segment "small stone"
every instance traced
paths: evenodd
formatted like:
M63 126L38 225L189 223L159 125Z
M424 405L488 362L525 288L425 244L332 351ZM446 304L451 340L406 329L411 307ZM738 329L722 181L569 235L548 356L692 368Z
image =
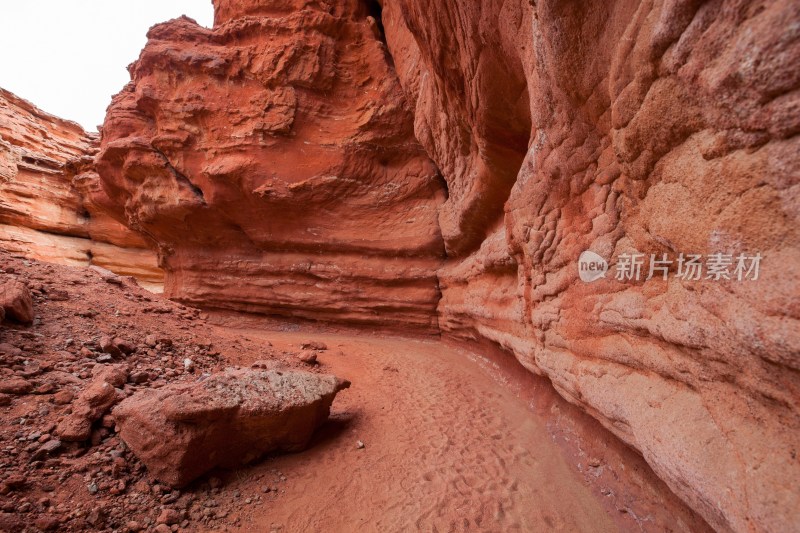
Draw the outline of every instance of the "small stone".
M150 380L150 376L148 372L142 371L138 372L135 372L130 375L130 381L135 384L141 384L146 382Z
M169 508L164 508L158 517L157 523L162 524L170 525L178 524L182 518L181 514L177 511Z
M53 402L59 405L64 405L70 403L74 398L74 394L70 391L66 390L62 390L53 395Z
M56 439L52 439L47 441L38 448L31 458L32 461L40 460L45 458L45 457L49 456L60 448L62 444L61 440Z
M130 533L137 533L143 529L143 527L139 522L135 521L129 521L126 525L127 531Z
M129 355L136 351L136 346L123 339L117 338L114 341L114 345L118 348L120 352L124 353L125 355Z
M126 489L126 485L124 480L121 480L109 490L110 494L114 495L118 495L123 493Z
M21 357L24 353L17 347L7 343L0 343L0 352L13 357Z
M30 291L24 283L13 279L8 279L0 284L0 306L5 310L4 318L9 318L24 324L31 324L34 318L33 301Z
M16 377L10 377L0 381L0 393L20 395L29 393L33 388L32 383L22 378Z
M56 390L56 386L53 382L47 382L42 384L33 391L36 394L49 394Z
M90 494L97 494L98 490L99 490L97 484L93 482L87 485L87 489Z
M93 265L88 268L98 273L103 280L108 283L121 286L123 282L122 278L113 272L104 268L100 267L96 265Z
M36 519L34 523L36 527L40 530L45 531L54 531L60 528L61 522L57 516L50 515L46 515L40 517Z
M317 363L317 353L313 351L309 350L304 350L298 354L298 359L302 362L309 365L313 365Z
M52 301L65 301L69 300L69 295L67 291L55 289L50 289L47 294L48 299Z
M128 355L133 354L136 350L136 346L132 343L120 338L115 338L113 341L115 345L123 354Z
M100 338L99 343L101 350L107 354L115 358L119 358L122 356L122 352L116 344L114 339L108 336L104 336Z
M104 510L96 508L94 508L86 515L86 521L92 525L99 529L103 525L105 521L106 517Z
M324 351L327 350L327 345L324 343L316 341L308 341L301 344L301 349L306 350Z
M26 483L26 479L22 476L18 475L11 475L5 480L0 488L0 494L7 494L13 491L18 490L24 487Z
M356 444L356 448L359 449L363 449L365 448L365 444L362 441L358 440Z

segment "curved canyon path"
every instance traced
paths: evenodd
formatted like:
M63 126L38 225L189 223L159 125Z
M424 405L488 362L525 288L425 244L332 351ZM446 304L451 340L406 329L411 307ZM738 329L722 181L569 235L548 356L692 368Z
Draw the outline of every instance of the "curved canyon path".
M320 370L352 380L352 388L340 393L333 405L331 418L309 450L298 454L272 457L237 472L221 473L227 489L237 492L241 506L229 512L238 518L230 531L331 532L372 531L500 531L698 531L695 517L683 509L656 479L639 458L618 443L593 443L604 459L590 459L580 442L588 434L573 423L557 422L567 414L550 398L547 410L514 392L520 385L495 362L437 340L242 330L242 334L254 340L269 341L276 349L295 347L307 340L327 342L328 350L319 354ZM584 458L580 469L568 462ZM596 468L587 468L586 461L595 461ZM233 363L247 365L253 361L240 360Z

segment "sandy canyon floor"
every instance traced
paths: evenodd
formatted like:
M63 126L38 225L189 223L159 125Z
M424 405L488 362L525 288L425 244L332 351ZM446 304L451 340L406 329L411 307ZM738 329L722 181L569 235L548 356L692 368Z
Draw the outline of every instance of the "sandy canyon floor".
M239 531L613 531L703 531L705 525L683 510L638 457L549 391L546 385L498 354L488 355L436 340L412 339L388 336L314 332L312 337L330 348L318 356L323 369L352 381L353 386L336 397L330 422L320 433L315 446L303 453L270 458L261 464L227 476L226 487L241 494L256 494L262 481L275 469L286 477L278 500L242 507ZM290 350L308 339L310 331L281 332L249 329L244 332L249 339L267 341L280 350Z
M7 322L0 328L0 531L278 531L282 532L417 531L706 531L707 526L679 502L637 454L622 444L596 422L560 398L548 382L525 371L510 356L478 344L456 345L437 338L408 338L376 332L318 330L295 324L275 324L240 316L203 313L148 293L131 280L99 270L48 265L0 253L0 271L31 289L36 317L30 327ZM116 385L121 397L235 367L247 367L264 360L346 378L353 386L337 395L329 421L318 431L310 448L298 454L268 456L238 470L216 470L180 491L158 484L118 436L112 411L97 415L87 440L65 438L60 432L65 420L73 420L86 393L110 366L123 370L128 382ZM310 341L326 344L313 367L300 361L301 346ZM124 354L108 349L109 339L127 348Z

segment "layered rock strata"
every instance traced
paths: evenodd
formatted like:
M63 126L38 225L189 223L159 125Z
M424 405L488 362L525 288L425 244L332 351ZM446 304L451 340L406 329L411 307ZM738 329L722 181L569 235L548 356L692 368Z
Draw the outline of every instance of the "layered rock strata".
M168 297L201 306L334 322L437 332L436 306L439 298L436 273L445 254L437 223L437 207L446 195L437 170L413 136L413 120L379 34L379 26L360 2L298 2L218 3L214 30L204 29L186 17L153 27L139 60L130 67L132 82L114 98L105 121L97 168L116 209L116 218L158 242Z
M107 215L101 206L107 199L93 170L93 156L97 149L97 135L87 133L77 124L50 115L7 91L0 89L0 247L30 258L71 265L98 265L124 275L133 275L149 288L159 291L164 275L157 265L156 256L143 237Z

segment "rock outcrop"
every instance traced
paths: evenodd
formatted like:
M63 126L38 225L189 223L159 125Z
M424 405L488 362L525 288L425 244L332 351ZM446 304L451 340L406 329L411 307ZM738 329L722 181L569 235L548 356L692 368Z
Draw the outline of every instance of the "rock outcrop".
M442 297L438 307L442 332L462 339L489 339L504 347L534 372L548 376L560 393L586 410L641 453L670 487L720 531L784 531L796 522L800 505L800 464L797 457L800 434L800 201L797 194L800 172L800 80L799 4L791 1L736 1L574 2L539 0L428 3L417 0L384 0L383 21L395 67L415 112L415 133L448 182L449 195L439 219L450 260L440 273ZM664 280L660 272L647 282L648 260L640 282L613 279L620 255L637 252L675 259L681 254L730 254L734 259L742 254L763 256L759 279L677 279L677 260ZM612 271L601 281L586 284L578 279L578 256L591 249L611 262Z
M215 467L232 468L246 464L271 451L295 452L306 448L314 432L329 416L331 404L339 391L349 387L350 383L335 377L288 369L263 371L258 370L230 369L197 383L171 385L138 393L119 404L113 412L119 426L121 438L144 463L155 478L174 487L182 487Z
M445 193L436 169L413 136L413 119L378 35L378 25L359 1L340 2L218 3L215 29L208 30L185 18L154 26L139 60L130 67L132 82L114 98L105 121L97 167L120 221L156 240L166 276L165 294L173 299L209 307L270 314L293 318L436 331L437 270L445 254L435 217Z
M25 257L70 265L99 265L121 274L134 276L150 289L160 290L164 275L158 267L155 254L143 237L111 218L101 206L107 199L93 170L93 156L97 149L97 134L87 134L79 125L50 115L7 91L0 89L0 246Z

